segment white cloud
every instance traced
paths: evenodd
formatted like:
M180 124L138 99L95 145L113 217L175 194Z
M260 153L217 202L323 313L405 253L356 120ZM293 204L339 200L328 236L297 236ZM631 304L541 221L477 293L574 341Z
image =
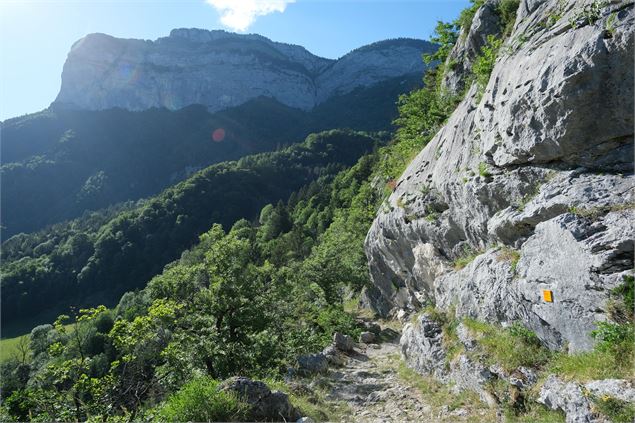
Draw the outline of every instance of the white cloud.
M257 17L277 12L281 13L285 11L287 4L294 3L296 0L205 0L219 12L221 23L230 28L237 31L245 31L255 21Z

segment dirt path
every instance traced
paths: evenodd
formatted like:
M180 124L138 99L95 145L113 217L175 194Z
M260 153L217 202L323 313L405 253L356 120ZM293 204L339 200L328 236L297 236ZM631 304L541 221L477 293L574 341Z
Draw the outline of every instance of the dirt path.
M422 377L406 367L401 358L398 332L394 332L394 339L367 346L361 344L352 352L345 355L343 365L339 367L331 367L328 373L319 378L319 383L326 394L324 399L328 403L340 405L340 422L479 422L479 423L500 421L492 410L482 403L475 394L453 392L451 388L430 378Z
M338 369L333 369L329 377L331 388L330 399L346 402L352 411L352 418L356 421L391 422L418 421L432 420L434 416L431 408L419 392L401 382L397 372L397 365L399 358L399 345L394 341L381 344L376 348L369 347L349 356L346 365Z

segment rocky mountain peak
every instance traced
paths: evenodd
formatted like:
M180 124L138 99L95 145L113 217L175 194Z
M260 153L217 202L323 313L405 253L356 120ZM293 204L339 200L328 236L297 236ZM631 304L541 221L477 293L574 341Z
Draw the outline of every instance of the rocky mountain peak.
M219 30L212 31L193 28L173 29L169 36L153 41L115 38L104 34L90 34L74 44L67 58L62 75L62 86L55 102L77 109L98 110L118 107L130 110L142 110L154 107L177 109L193 104L201 104L214 111L238 105L260 96L272 97L286 105L308 111L331 96L349 93L356 88L370 86L391 78L425 71L420 54L433 51L435 46L431 43L409 39L388 40L357 49L337 60L319 57L300 46L276 42L257 34L237 34Z

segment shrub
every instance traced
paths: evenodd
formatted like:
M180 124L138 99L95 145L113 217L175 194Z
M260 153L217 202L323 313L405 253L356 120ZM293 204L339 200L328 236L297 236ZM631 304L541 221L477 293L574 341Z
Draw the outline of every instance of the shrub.
M160 409L158 414L160 420L171 422L179 422L192 421L201 422L224 421L237 421L245 417L247 406L234 394L217 390L219 382L208 377L199 377L185 384L179 391L172 395Z
M596 330L592 331L592 336L597 340L596 349L599 351L612 351L618 354L632 352L635 339L635 330L632 324L618 324L606 322L598 322Z
M499 364L509 372L520 366L539 367L548 362L551 357L551 352L542 346L535 333L516 322L504 330L497 326L475 321L467 318L463 323L471 330L481 334L476 352L485 363L492 364Z
M520 0L501 0L497 7L497 11L500 18L504 36L507 36L511 31L515 22L516 18L517 10L519 6Z
M495 37L494 35L488 35L486 45L481 50L480 54L476 58L472 67L472 73L478 85L480 95L482 95L486 87L495 64L498 53L503 42L503 39Z
M592 398L595 408L599 413L609 418L613 423L632 423L635 419L635 406L627 402L608 396L604 396L599 398L595 397Z
M487 178L491 177L491 173L486 163L482 162L480 162L478 167L479 175L482 177Z

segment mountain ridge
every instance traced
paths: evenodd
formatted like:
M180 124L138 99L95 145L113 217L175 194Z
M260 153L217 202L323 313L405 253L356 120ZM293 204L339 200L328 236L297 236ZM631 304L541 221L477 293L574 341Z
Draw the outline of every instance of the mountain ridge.
M144 110L154 107L165 107L173 111L192 104L202 104L212 112L239 105L258 96L270 96L288 106L308 111L335 95L344 95L360 87L368 87L391 78L413 73L422 73L427 66L421 61L421 54L435 51L436 46L430 42L405 38L380 41L355 49L336 60L319 57L301 46L276 42L257 34L242 35L223 31L211 31L193 28L179 28L171 31L170 35L153 40L123 39L100 33L89 34L73 44L63 68L61 88L53 104L75 109L98 110L119 107L134 111Z

